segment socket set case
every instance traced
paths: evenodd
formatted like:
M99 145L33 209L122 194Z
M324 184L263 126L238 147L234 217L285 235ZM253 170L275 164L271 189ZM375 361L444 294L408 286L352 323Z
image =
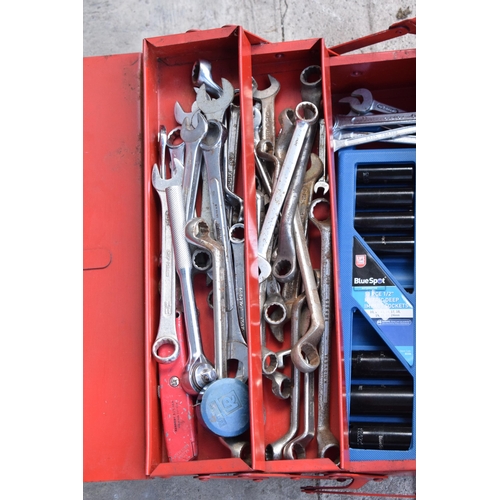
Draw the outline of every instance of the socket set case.
M143 53L84 58L84 482L192 475L201 479L236 477L251 479L273 477L340 479L345 487L357 488L367 480L415 471L415 321L414 247L410 257L388 256L371 251L366 239L374 234L359 232L356 194L359 190L355 172L360 164L415 164L415 148L380 144L347 148L334 154L331 133L336 116L347 112L340 100L359 88L369 88L377 99L414 112L416 101L416 50L356 54L346 52L410 32L415 33L415 20L407 20L383 32L328 49L322 38L272 44L236 26L144 39ZM243 232L239 239L244 241L246 338L248 349L248 389L249 423L244 435L248 443L248 453L237 458L215 433L200 422L199 407L189 415L196 423L191 440L197 443L193 461L171 460L162 424L161 378L163 373L150 351L157 333L160 312L159 273L161 250L161 205L152 183L152 167L158 163L158 135L161 124L169 131L178 126L173 112L177 102L187 111L196 98L191 81L193 64L200 59L211 61L214 81L228 80L237 91L240 116L238 171L233 192L243 200ZM256 174L252 78L261 89L269 85L268 74L278 79L281 88L275 99L276 133L278 112L302 102L300 81L303 70L313 65L321 68L322 114L326 127L326 170L330 188L325 196L330 206L332 256L328 410L331 430L339 444L336 453L319 458L316 438L311 441L302 458L270 460L268 445L286 433L290 422L290 402L275 396L270 378L263 376L259 284ZM353 269L352 241L384 272L395 294L412 310L411 325L381 326L367 308L363 309L351 284ZM410 388L410 409L403 415L353 414L361 386ZM405 425L405 449L358 449L350 438L354 424L375 424ZM214 358L214 314L209 304L206 277L200 273L193 278L204 350L208 359ZM357 375L352 360L358 355L372 361L380 352L405 369L390 375ZM321 233L313 224L308 225L308 245L312 268L321 268ZM288 330L282 344L268 334L266 346L275 351L291 348ZM285 376L291 376L291 362L283 366ZM186 356L186 345L181 345L182 356ZM188 411L180 404L175 412ZM403 188L414 191L414 183ZM180 448L179 454L194 452Z

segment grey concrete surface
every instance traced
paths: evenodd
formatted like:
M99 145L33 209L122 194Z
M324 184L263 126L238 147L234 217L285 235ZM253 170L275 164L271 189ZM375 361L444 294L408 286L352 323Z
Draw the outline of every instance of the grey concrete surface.
M83 0L83 57L142 51L143 38L179 33L192 29L208 29L231 25L241 25L247 30L271 42L295 40L322 37L331 46L387 29L392 24L405 18L416 17L416 0L335 0L331 1L313 0L306 2L299 0L244 0L239 2L227 0L204 2L197 0L166 1L154 0ZM334 498L344 500L354 497L345 495L313 494L301 493L300 487L313 485L332 486L334 481L270 479L259 482L239 480L214 480L205 482L189 477L138 481L121 481L83 484L83 500L202 499L259 499L265 497L276 499L321 499ZM416 494L416 478L402 476L375 483L369 483L358 491L405 495ZM416 37L409 35L366 48L360 52L416 48ZM362 500L369 500L367 496L356 496Z

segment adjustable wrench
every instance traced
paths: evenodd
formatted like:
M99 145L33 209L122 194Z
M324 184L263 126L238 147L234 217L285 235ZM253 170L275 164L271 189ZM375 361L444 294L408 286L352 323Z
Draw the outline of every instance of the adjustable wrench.
M160 178L158 167L154 165L152 174L153 184L166 193L172 236L176 269L180 282L189 348L189 359L181 377L181 383L184 390L190 394L198 394L207 384L216 380L217 376L215 369L204 355L198 321L198 315L192 281L192 265L190 251L184 232L185 220L182 189L183 165L175 158L171 178L167 180Z

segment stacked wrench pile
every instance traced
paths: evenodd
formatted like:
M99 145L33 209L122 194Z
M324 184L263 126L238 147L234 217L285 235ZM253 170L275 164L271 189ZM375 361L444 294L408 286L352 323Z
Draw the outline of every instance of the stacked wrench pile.
M223 78L219 87L212 79L210 62L200 60L194 64L192 74L194 100L190 112L185 112L177 101L173 110L178 126L169 133L161 125L159 133L159 166L155 164L152 171L152 183L161 202L161 224L162 238L160 320L157 337L153 347L153 355L160 365L160 396L162 400L163 422L169 461L186 461L197 457L196 430L192 407L196 401L203 424L218 436L234 457L247 458L249 440L244 436L249 426L248 379L248 349L246 339L244 272L243 200L234 193L239 142L239 108L234 101L235 89L229 81ZM197 297L193 283L194 274L204 272L211 287L210 299L214 322L213 335L214 357L213 363L205 356L198 314ZM187 354L183 353L183 326L186 330ZM228 368L235 365L234 373ZM167 162L167 150L171 158Z
M301 101L295 107L282 110L277 118L282 128L275 132L275 98L280 89L280 83L272 75L268 75L270 85L261 91L254 80L254 145L257 182L258 257L261 312L262 369L264 377L270 380L272 392L276 397L290 400L290 425L287 433L266 446L266 459L273 460L305 458L307 447L316 439L318 457L328 456L337 462L339 455L339 443L330 429L330 341L332 266L331 229L329 202L324 196L329 188L326 172L326 132L322 111L321 70L320 66L309 66L303 70L300 76ZM310 220L321 233L321 263L319 271L313 268L308 246L308 224ZM288 347L276 352L269 348L270 335ZM285 330L290 332L290 338L285 340Z
M361 88L352 92L350 96L342 98L338 102L350 105L350 111L345 115L337 115L333 126L332 141L333 152L346 147L376 142L393 143L409 145L416 145L416 112L407 112L375 100L368 89Z

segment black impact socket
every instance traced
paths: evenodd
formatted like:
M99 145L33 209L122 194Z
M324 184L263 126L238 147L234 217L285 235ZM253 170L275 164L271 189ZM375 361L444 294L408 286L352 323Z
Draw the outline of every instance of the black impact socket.
M412 209L414 204L414 190L402 188L371 188L367 189L356 189L356 209L379 208L385 208L389 209L394 208L401 208Z
M390 351L353 351L351 357L351 378L376 378L380 379L389 378L411 378L411 375L398 358Z
M369 185L380 184L384 185L389 184L401 184L412 185L414 179L415 173L413 164L387 165L378 164L380 165L358 165L356 173L356 183L362 185Z
M351 415L381 415L402 416L411 415L413 410L413 386L407 385L381 385L359 384L351 384L350 403L351 401L350 411Z
M412 440L412 428L410 424L393 423L361 422L352 422L349 427L349 446L352 448L361 449L384 450L409 450Z
M361 232L366 231L405 231L414 229L415 217L413 212L407 211L409 212L376 212L356 213L354 219L354 226L356 230Z

